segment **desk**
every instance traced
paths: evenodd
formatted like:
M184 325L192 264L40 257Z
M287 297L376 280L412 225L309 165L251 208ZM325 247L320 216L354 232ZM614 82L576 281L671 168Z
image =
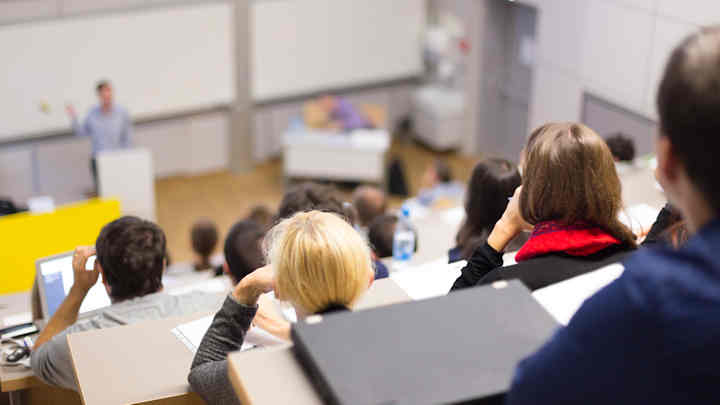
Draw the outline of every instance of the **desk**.
M626 207L644 203L658 209L662 208L666 204L667 200L663 192L656 187L656 181L654 175L654 169L651 168L648 162L642 161L636 166L631 166L623 167L619 171L619 176L621 180L622 186L623 201Z
M237 352L229 355L229 377L243 405L264 404L322 405L322 403L314 388L306 376L304 371L296 360L292 351L292 344L283 345L244 352ZM411 299L395 282L389 279L377 280L356 306L354 310L360 310L397 303L410 301ZM282 389L278 389L278 383L282 383Z
M82 397L85 405L113 404L142 404L165 399L171 403L203 404L197 395L189 395L187 377L193 356L186 346L171 333L171 329L178 325L209 315L204 313L138 323L131 325L74 334L67 336Z
M22 292L3 295L0 296L0 327L11 326L10 324L6 324L5 319L9 317L14 317L23 314L27 314L31 316L31 301L30 292Z
M189 392L187 377L194 354L170 332L177 325L209 315L204 313L187 316L179 317L69 335L68 340L81 393L86 405L133 404L203 404L197 395ZM391 279L376 281L358 304L358 309L411 300Z

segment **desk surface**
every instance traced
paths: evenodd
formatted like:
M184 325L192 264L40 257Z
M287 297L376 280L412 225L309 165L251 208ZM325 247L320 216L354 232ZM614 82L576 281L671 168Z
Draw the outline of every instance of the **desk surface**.
M641 166L631 167L623 167L619 172L622 185L623 201L625 206L628 207L639 204L646 204L659 209L663 207L667 200L663 192L656 187L656 181L654 175L654 170L649 166L648 162L643 161Z
M31 370L21 367L0 367L0 390L3 392L8 392L20 390L40 385L40 381L35 378ZM0 327L9 326L5 324L5 319L9 317L14 317L20 314L27 314L31 312L30 294L29 292L1 295L0 298Z
M140 323L132 325L68 335L68 340L82 397L86 404L128 404L180 401L192 403L200 398L190 393L187 378L193 356L186 346L171 333L171 329L180 324L206 316L205 313ZM358 304L358 308L367 308L387 304L411 300L391 279L376 281L366 295Z
M187 377L193 356L186 346L170 332L177 325L209 315L205 313L145 322L132 325L73 334L68 336L68 340L81 393L85 404L134 404L162 398L182 397L188 393Z

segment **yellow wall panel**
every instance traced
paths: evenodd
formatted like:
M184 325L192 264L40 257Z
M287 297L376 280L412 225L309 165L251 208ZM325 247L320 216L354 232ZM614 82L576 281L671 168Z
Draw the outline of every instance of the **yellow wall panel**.
M93 245L101 229L104 225L120 216L120 203L115 200L94 199L60 207L51 213L39 214L23 213L0 217L0 294L28 291L32 286L35 273L35 260L44 257L72 250L79 245Z

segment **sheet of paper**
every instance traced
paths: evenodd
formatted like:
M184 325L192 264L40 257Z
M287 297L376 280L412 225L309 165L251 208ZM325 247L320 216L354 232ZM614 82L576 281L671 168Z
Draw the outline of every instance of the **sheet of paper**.
M585 300L593 295L619 277L623 273L624 269L622 264L616 263L591 272L537 290L532 293L533 297L552 315L562 324L566 325L581 306Z
M170 331L195 354L201 342L211 325L214 315L210 315L184 324L179 325ZM276 345L284 342L263 329L252 326L246 335L244 343L241 347L241 351L248 350L258 346L263 347Z
M637 235L643 236L648 233L655 221L660 211L660 208L655 208L647 204L636 204L638 205L631 206L620 212L619 216L619 220L633 231Z
M447 263L447 255L443 257L419 266L412 267L399 271L393 272L390 276L412 299L417 300L446 295L461 272L460 270L465 266L466 262L462 261L450 264Z

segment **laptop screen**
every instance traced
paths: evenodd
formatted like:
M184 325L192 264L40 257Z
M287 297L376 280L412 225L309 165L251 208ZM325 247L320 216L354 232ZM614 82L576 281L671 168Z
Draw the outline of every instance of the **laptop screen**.
M38 265L39 273L38 281L43 285L40 289L42 295L41 298L46 304L47 312L44 316L47 320L54 314L68 293L73 284L74 278L72 266L72 252L41 260ZM89 291L80 308L80 314L86 313L101 308L111 305L111 301L101 280L100 276L97 282Z

